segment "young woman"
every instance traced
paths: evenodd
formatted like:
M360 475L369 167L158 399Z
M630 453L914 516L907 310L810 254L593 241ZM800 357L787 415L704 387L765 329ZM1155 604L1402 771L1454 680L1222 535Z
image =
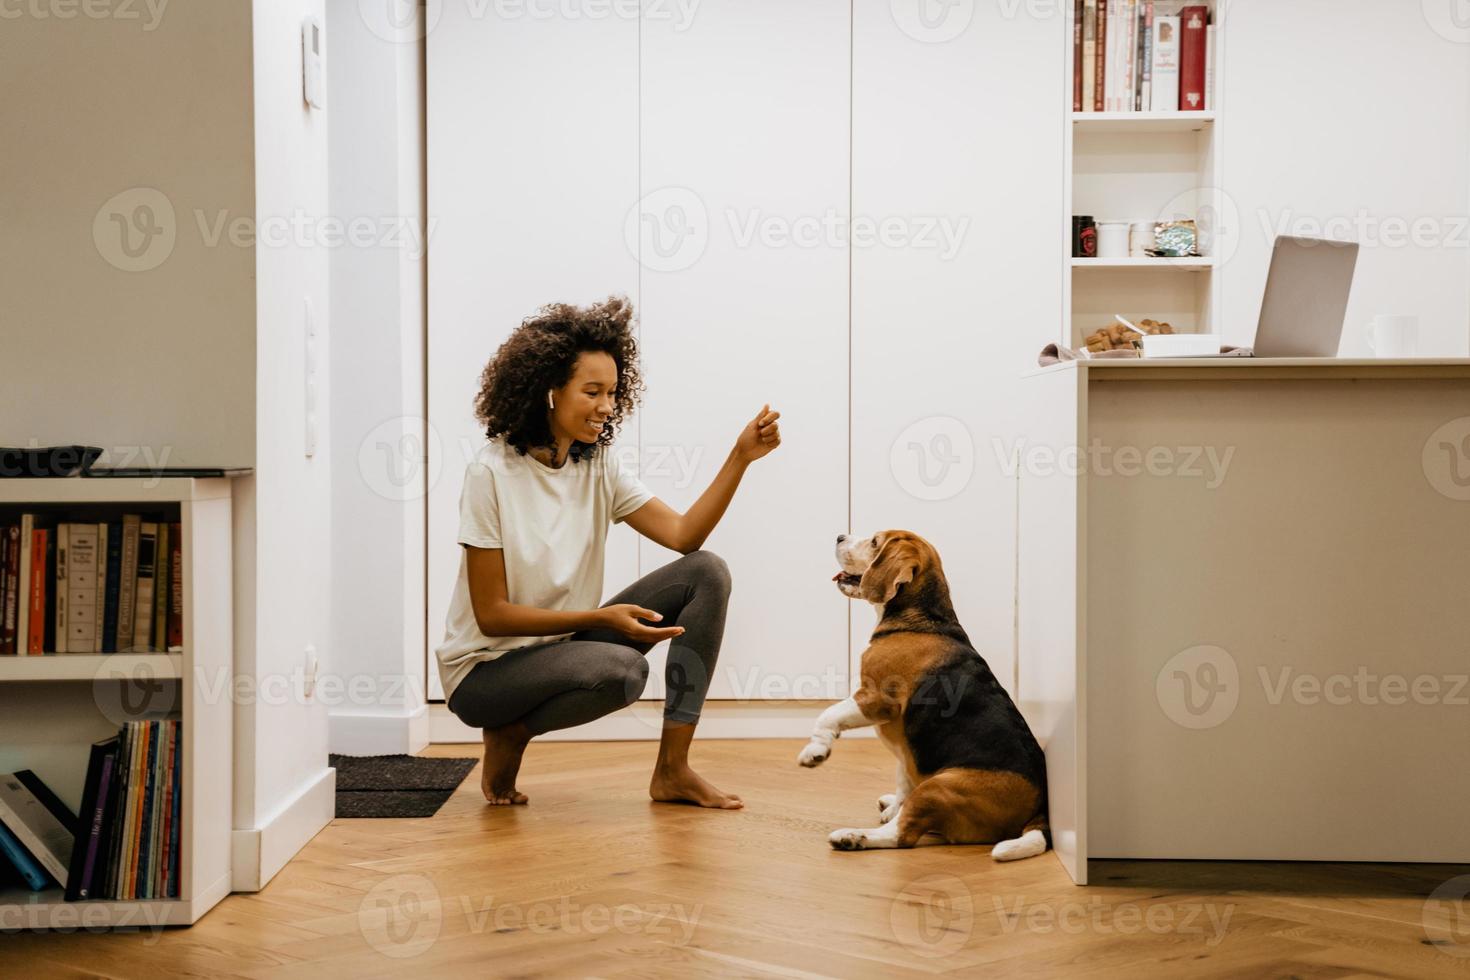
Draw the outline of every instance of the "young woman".
M526 803L515 783L524 747L537 734L584 724L636 701L648 678L647 651L658 642L670 638L663 730L649 795L655 800L731 809L742 806L739 797L716 788L690 769L687 755L720 648L730 587L730 574L722 558L700 548L724 513L747 467L780 445L778 414L766 406L742 429L723 467L692 507L682 515L657 498L610 452L613 439L642 392L630 302L614 297L585 309L557 303L522 323L484 369L475 410L489 440L466 470L460 501L459 543L464 546L442 645L435 651L450 711L484 732L483 793L492 804ZM619 520L682 557L644 576L600 607L606 528Z

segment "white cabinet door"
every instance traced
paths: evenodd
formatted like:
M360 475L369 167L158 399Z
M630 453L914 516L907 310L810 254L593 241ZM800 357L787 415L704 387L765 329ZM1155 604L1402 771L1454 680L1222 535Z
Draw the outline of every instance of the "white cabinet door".
M1062 5L950 4L857 0L854 7L853 202L855 228L869 222L880 230L873 240L854 239L852 285L852 531L863 534L886 528L911 529L932 541L941 553L959 619L1004 686L1013 687L1015 484L1009 456L1026 424L1015 406L1015 380L1053 335L1060 309L1059 220L1065 116ZM853 604L852 625L854 669L875 623L870 606Z
M646 483L678 510L691 504L719 469L742 426L767 402L782 412L783 447L751 467L724 521L705 544L728 561L735 582L722 655L711 689L712 698L844 697L847 691L847 601L833 588L832 540L847 526L848 376L848 258L845 230L848 196L849 4L843 0L703 0L689 22L652 15L676 5L647 3L642 38L641 117L642 199L632 232L641 256L642 346L649 391L640 424ZM639 565L645 573L678 556L644 541ZM663 689L656 669L649 691Z
M485 439L471 407L482 369L514 327L543 304L556 301L587 303L614 293L628 293L637 303L637 263L624 238L624 218L638 195L638 21L631 17L577 18L531 16L528 6L446 4L427 39L427 149L429 243L428 410L429 414L428 601L429 697L443 698L433 651L442 642L446 611L460 563L457 504L465 465ZM623 525L609 533L605 589L609 594L636 578L636 536ZM636 449L636 428L630 424L619 441L624 452Z

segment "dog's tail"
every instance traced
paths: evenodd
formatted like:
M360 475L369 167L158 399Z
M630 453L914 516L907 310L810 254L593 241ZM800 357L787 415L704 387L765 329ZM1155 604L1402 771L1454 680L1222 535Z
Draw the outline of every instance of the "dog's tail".
M1044 853L1051 844L1048 820L1044 812L1034 817L1025 827L1020 837L996 843L992 848L991 857L997 861L1013 861L1031 857Z

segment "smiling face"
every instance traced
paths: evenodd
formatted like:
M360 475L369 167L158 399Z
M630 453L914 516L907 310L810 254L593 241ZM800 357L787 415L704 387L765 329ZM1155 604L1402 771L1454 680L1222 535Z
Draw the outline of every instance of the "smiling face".
M553 390L554 408L549 409L552 435L586 443L595 443L614 412L618 379L616 364L612 356L603 351L585 351L579 354L568 384Z

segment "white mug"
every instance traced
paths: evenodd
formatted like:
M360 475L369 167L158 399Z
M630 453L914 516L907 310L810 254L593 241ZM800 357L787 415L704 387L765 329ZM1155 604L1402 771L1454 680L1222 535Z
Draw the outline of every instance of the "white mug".
M1379 314L1368 326L1368 347L1373 356L1381 358L1406 358L1415 356L1418 338L1418 315L1393 315Z
M1149 258L1149 251L1155 247L1154 226L1153 221L1136 221L1131 224L1129 243L1129 256L1135 258Z

